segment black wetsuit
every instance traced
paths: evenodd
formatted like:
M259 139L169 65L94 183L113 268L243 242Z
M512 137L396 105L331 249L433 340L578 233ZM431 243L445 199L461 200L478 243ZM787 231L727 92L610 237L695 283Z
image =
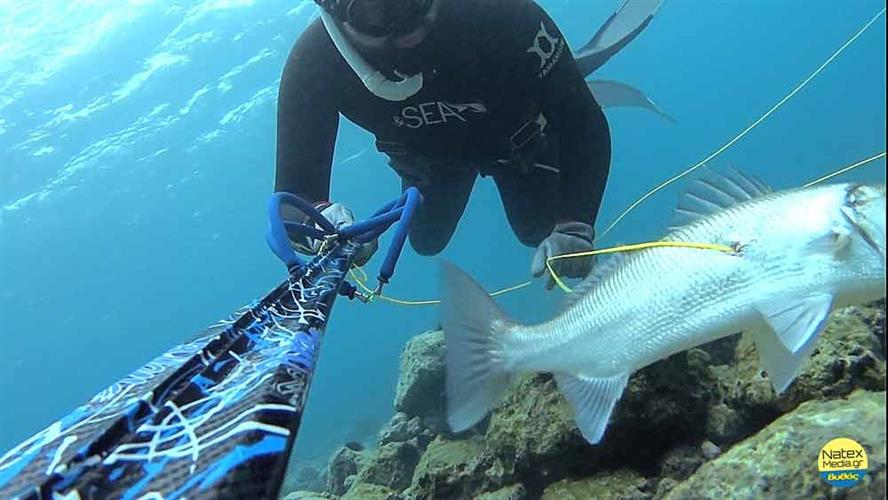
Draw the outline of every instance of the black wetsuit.
M479 172L494 177L512 230L525 245L538 245L559 221L579 221L594 225L609 170L611 140L605 116L587 88L560 30L543 10L530 0L444 0L435 29L422 44L423 87L406 101L394 102L377 97L367 90L337 50L320 20L311 24L294 45L283 72L279 94L276 179L275 190L293 192L313 202L328 200L333 152L340 114L377 136L377 147L390 156L390 165L402 174L402 189L417 184L424 198L410 234L411 245L418 253L428 255L440 252L451 238ZM520 128L541 116L545 117L545 148L531 155L540 136L521 149L514 146L525 134L513 137ZM560 172L496 162L518 156L526 164L540 163L557 167ZM419 170L428 174L421 183L413 174Z

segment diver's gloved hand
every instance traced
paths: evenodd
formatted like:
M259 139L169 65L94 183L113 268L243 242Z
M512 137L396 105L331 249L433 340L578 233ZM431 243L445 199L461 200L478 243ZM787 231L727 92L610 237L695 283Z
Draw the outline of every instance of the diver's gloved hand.
M546 265L547 259L555 256L589 251L593 250L594 230L589 224L578 222L566 222L557 224L550 235L539 245L532 263L531 272L534 277L539 277L545 273L547 276L546 289L551 290L556 283L548 271ZM594 263L594 257L579 257L554 260L550 264L559 277L578 278L585 278L591 270Z
M339 229L352 225L355 221L352 211L344 205L340 203L322 202L314 205L326 219L331 222L333 226ZM368 262L378 248L378 240L375 239L370 242L363 244L356 254L353 262L355 265L362 266ZM306 254L315 254L319 251L322 241L315 239L305 239L301 241L290 240L296 250Z

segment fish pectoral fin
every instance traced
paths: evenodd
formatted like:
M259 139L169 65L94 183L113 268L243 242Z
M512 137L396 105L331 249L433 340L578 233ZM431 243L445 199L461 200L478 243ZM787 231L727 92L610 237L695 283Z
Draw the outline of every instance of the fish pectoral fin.
M790 352L778 339L772 332L765 328L761 328L747 333L755 343L757 349L761 368L766 371L776 393L781 394L791 383L800 372L805 361L813 349L815 342L809 342L797 353Z
M586 440L592 444L598 443L602 438L616 403L620 398L626 386L629 377L628 373L606 378L585 376L581 374L555 373L554 375L559 388L574 409L576 424Z
M785 348L795 355L808 344L812 342L819 332L824 328L833 304L833 295L823 293L800 298L788 298L775 300L759 305L758 309Z
M813 240L809 244L809 248L815 252L824 253L839 258L846 255L852 241L852 236L850 230L841 226L836 226Z

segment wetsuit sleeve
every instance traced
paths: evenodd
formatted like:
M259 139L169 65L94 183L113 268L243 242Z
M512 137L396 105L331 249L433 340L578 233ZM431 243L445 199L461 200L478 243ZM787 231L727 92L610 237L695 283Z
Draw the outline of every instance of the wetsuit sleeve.
M277 115L277 139L275 191L286 191L296 194L312 203L328 200L329 196L332 159L339 120L339 107L330 68L333 66L329 57L331 43L321 23L316 22L309 26L293 47L285 64L279 89Z
M562 33L544 10L530 0L521 0L516 14L512 31L516 73L513 78L529 95L525 97L543 104L542 112L547 121L547 134L557 150L561 172L561 192L563 201L560 217L561 221L580 221L594 225L603 195L609 170L611 151L609 128L604 114L587 87Z

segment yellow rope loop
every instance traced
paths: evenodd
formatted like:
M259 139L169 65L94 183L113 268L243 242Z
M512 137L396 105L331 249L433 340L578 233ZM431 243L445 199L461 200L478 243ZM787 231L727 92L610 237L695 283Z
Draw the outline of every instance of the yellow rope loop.
M558 255L550 257L546 260L546 266L552 277L558 286L566 293L571 293L572 290L564 284L551 265L552 261L564 259L631 251L636 251L651 248L669 247L698 249L718 251L728 253L735 253L737 248L719 244L690 242L668 241L656 241L652 242L637 243L583 252Z

